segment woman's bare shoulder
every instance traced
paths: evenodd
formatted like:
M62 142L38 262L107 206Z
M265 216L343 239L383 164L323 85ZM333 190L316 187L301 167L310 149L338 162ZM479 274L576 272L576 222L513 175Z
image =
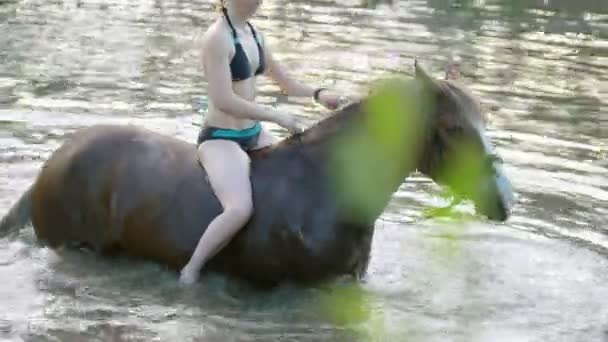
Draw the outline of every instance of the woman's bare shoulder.
M230 37L229 32L227 32L221 20L218 19L214 22L204 31L199 32L195 40L195 44L197 49L201 49L205 50L211 47L215 49L220 49L229 47Z

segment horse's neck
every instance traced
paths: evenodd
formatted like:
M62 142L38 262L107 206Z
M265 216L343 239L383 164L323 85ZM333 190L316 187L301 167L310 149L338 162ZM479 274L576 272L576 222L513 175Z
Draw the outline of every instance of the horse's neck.
M348 211L356 211L365 212L364 220L373 222L382 212L390 200L393 193L398 190L403 181L417 166L413 163L403 163L403 158L388 153L371 137L365 135L370 133L365 130L357 130L357 123L361 122L362 115L360 106L347 109L352 112L341 112L314 127L297 138L292 137L277 146L277 149L299 161L318 168L336 193L338 199ZM315 177L319 174L310 174L310 177ZM359 208L364 205L365 209Z

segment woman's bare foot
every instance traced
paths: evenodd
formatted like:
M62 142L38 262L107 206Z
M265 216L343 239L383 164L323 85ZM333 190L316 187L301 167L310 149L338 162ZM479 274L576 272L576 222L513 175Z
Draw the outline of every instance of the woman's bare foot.
M199 278L199 272L190 268L187 264L181 271L180 274L179 282L184 285L191 285L197 282Z

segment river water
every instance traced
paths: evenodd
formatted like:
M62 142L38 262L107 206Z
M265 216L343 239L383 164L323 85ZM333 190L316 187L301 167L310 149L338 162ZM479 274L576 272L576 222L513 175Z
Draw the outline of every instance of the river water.
M439 187L417 174L403 184L377 225L369 274L362 284L341 282L309 290L287 286L262 294L214 275L189 290L178 287L176 275L155 264L101 259L85 253L51 250L37 245L31 226L0 243L0 340L29 341L133 340L280 341L608 341L608 2L589 0L485 0L354 1L266 0L254 21L276 54L300 80L353 92L363 89L370 81L391 73L411 74L415 56L437 77L449 61L461 61L463 81L479 95L489 113L489 133L503 159L518 196L512 217L506 224L494 224L475 217L466 203L454 209L463 220L429 219L429 211L445 204ZM138 0L0 0L0 211L2 215L33 180L41 164L71 131L97 123L132 123L194 142L200 122L199 106L205 106L206 86L192 48L193 38L216 17L213 1ZM268 80L260 79L260 101L298 115L311 123L327 114L309 101L284 98ZM280 136L283 130L269 125Z

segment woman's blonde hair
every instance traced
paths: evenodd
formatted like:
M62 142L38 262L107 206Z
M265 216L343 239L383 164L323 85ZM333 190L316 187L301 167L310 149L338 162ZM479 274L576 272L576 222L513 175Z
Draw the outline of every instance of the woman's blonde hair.
M225 5L225 0L218 0L217 5L216 7L217 11L221 12L224 9Z

